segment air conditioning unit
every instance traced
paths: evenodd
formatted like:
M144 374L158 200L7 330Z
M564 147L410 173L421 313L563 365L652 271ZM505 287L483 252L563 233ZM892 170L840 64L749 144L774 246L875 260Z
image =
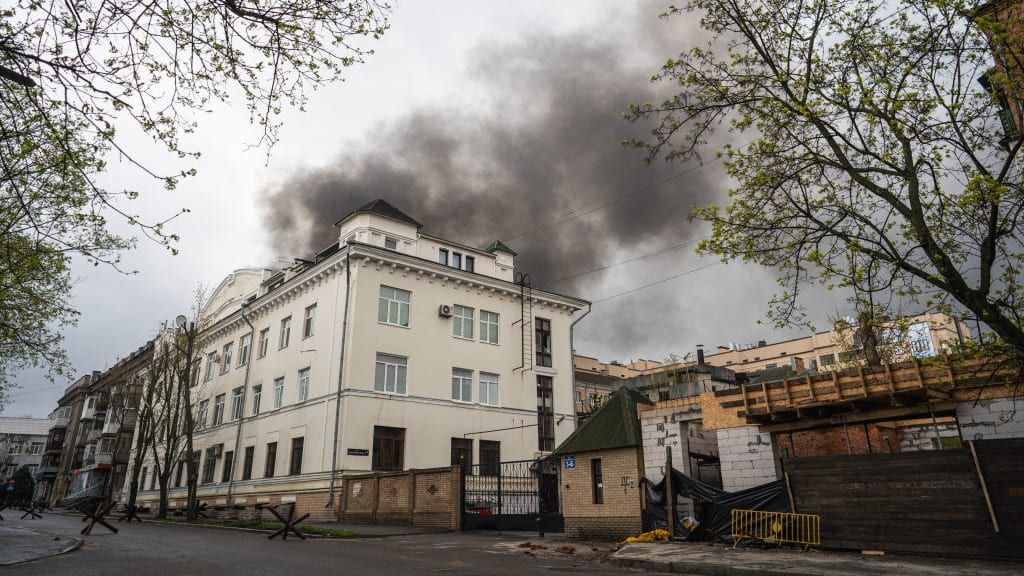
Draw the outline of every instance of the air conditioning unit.
M439 316L448 318L452 316L452 311L450 305L439 305Z

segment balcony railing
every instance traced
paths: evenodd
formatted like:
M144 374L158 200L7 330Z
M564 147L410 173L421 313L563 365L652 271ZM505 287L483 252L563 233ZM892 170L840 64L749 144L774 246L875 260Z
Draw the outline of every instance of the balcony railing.
M69 425L70 419L69 417L58 417L51 420L50 429L59 428L65 428Z
M102 430L102 435L110 435L118 433L120 429L120 424L118 420L112 417L107 419L104 423Z

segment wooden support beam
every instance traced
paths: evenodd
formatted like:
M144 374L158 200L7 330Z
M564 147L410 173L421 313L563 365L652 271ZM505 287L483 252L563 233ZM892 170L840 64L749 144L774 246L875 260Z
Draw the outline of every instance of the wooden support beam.
M749 401L747 393L746 384L741 384L742 397L744 412L749 414L750 410L749 405Z
M766 424L760 426L759 431L763 433L789 432L841 425L844 421L848 423L863 422L871 422L885 420L899 419L910 416L927 415L931 413L927 403L904 407L879 408L864 412L822 417L815 419L804 419L788 423ZM956 402L934 402L931 407L937 415L953 414L955 410Z
M789 381L789 377L783 379L783 386L785 394L787 405L792 405L793 403L790 388Z
M887 379L891 393L896 391L895 386L895 381L890 363L886 363L885 366Z
M862 392L862 396L866 397L868 394L867 390L867 386L865 374L863 367L858 367L858 373Z
M921 363L919 359L915 357L913 361L915 365L916 369L917 382L919 387L924 388L924 380Z
M805 379L808 389L811 401L814 402L816 401L816 397L814 387L814 381L811 376L807 375Z
M842 390L840 386L837 373L835 371L831 372L833 385L838 399L841 400L843 399L843 395Z
M771 404L766 383L762 381L761 386L762 392L764 396L765 400L766 407L768 414L771 414L772 410Z

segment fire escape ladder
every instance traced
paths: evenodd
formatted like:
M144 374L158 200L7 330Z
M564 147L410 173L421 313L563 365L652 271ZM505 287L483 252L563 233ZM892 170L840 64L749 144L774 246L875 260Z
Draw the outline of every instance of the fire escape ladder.
M534 350L533 333L532 292L530 276L527 274L517 273L516 282L520 287L521 317L519 321L522 334L521 340L522 346L522 350L521 365L516 369L524 371L529 369L533 364L533 356Z

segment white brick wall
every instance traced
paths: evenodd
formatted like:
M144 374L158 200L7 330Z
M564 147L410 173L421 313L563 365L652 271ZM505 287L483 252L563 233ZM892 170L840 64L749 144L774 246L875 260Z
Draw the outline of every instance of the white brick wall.
M1024 438L1024 400L1017 400L1010 398L983 400L976 403L972 402L957 403L956 411L963 440L997 439L1012 438Z
M717 430L723 487L727 491L737 491L776 480L776 472L770 434L758 432L755 426Z
M666 446L671 448L674 467L681 470L687 461L686 456L688 451L685 447L686 442L681 437L680 422L699 420L701 415L699 406L685 406L646 411L642 413L641 424L644 453L644 461L645 477L656 482L663 478L666 455Z

